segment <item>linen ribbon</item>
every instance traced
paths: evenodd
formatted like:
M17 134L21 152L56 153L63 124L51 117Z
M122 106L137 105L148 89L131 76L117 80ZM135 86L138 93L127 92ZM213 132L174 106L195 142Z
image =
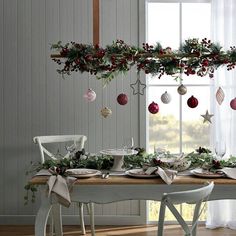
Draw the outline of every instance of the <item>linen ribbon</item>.
M47 182L48 188L48 193L47 191L48 197L52 196L52 194L55 195L57 202L66 207L69 207L71 203L70 195L70 191L72 191L72 188L74 183L77 179L73 177L64 177L58 174L55 169L51 168L48 172L48 170L41 170L36 174L37 176L42 175L50 176Z
M169 185L173 182L174 179L177 175L177 171L173 170L165 169L160 168L162 167L148 167L148 169L144 172L149 175L154 174L159 175L162 179L163 181Z

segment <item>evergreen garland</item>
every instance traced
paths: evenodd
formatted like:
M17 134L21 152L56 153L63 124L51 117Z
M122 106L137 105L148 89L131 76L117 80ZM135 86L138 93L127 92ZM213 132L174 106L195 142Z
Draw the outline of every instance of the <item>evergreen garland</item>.
M207 75L211 78L213 78L214 71L221 66L226 66L228 71L234 69L236 62L236 48L232 47L227 51L223 51L221 46L208 40L205 38L200 41L200 40L194 38L186 40L181 46L179 50L174 51L169 47L163 48L159 42L154 46L144 43L142 48L127 45L123 40L119 40L103 48L96 45L95 46L91 45L72 42L63 46L61 41L52 45L52 49L59 51L59 55L51 55L52 59L58 64L64 66L56 71L63 75L66 74L70 75L74 71L87 72L96 75L97 79L103 79L107 82L111 81L117 74L129 71L133 66L137 67L138 72L143 71L147 74L156 75L160 79L164 74L173 76L174 78L178 78L181 73L188 75L196 75L201 77Z

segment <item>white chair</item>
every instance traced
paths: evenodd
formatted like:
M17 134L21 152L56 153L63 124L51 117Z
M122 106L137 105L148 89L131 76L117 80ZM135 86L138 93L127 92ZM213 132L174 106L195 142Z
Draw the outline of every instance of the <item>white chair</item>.
M168 193L164 193L162 197L159 216L158 229L158 236L162 236L163 234L164 221L166 205L168 207L182 227L185 232L185 236L196 236L197 223L202 210L200 212L201 205L203 201L207 201L212 191L214 186L214 182L212 182L206 186L197 189L186 191ZM180 214L175 207L174 204L180 204L182 203L195 204L195 206L193 218L191 227L189 226L188 225Z
M76 152L83 149L85 143L87 139L87 137L83 135L58 135L54 136L37 136L33 138L34 143L38 144L40 152L41 162L42 163L44 163L46 158L45 157L45 153L47 157L47 158L56 160L58 158L51 152L46 148L42 145L45 144L60 143L64 143L64 145L72 145L67 148L67 152L64 158L69 158L70 156L70 151ZM58 207L53 207L52 212L53 217L53 221L55 224L56 235L62 235L61 215L61 211L60 206ZM94 222L94 207L93 203L88 203L90 204L86 204L88 211L90 215L90 222L92 235L95 235ZM82 234L84 235L86 234L84 222L83 207L83 203L78 203L80 217L81 229Z

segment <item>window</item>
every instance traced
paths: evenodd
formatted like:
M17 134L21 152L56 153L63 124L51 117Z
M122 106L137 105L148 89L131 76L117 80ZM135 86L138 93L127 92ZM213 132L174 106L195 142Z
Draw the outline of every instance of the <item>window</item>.
M200 114L205 114L206 110L210 110L210 79L207 77L189 76L182 74L182 83L187 87L187 94L182 96L178 94L177 89L181 81L175 81L173 77L164 75L160 80L156 77L147 76L148 86L148 105L153 101L158 102L160 109L156 115L149 114L147 131L149 139L148 151L152 152L155 147L164 148L173 153L190 152L200 146L210 146L210 125L204 122ZM160 0L147 1L146 8L146 41L150 44L154 44L159 41L163 47L170 47L177 50L181 44L185 39L194 38L202 39L203 38L210 38L210 29L211 7L210 1L204 0L199 1L189 0L166 0L168 1ZM149 221L157 220L157 216L159 207L155 207L156 202L149 201ZM199 105L194 109L187 107L187 99L193 95L198 99ZM163 104L160 99L161 95L166 91L171 95L172 101L168 104ZM180 209L187 220L193 217L189 214L189 207L184 206L180 206ZM169 215L168 220L172 220L171 215Z

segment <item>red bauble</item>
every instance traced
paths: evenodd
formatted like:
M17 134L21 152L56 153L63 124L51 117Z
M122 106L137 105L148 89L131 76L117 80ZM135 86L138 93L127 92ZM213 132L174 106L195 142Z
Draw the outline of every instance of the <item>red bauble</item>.
M157 103L153 102L148 106L148 109L150 113L154 114L158 113L159 109L159 107Z
M198 106L198 102L197 98L196 98L193 96L191 96L187 101L187 103L190 108L194 108Z
M236 98L235 98L231 100L230 105L233 110L236 110Z
M117 98L117 102L121 105L126 105L128 102L128 96L126 94L122 93L120 94L119 94Z

